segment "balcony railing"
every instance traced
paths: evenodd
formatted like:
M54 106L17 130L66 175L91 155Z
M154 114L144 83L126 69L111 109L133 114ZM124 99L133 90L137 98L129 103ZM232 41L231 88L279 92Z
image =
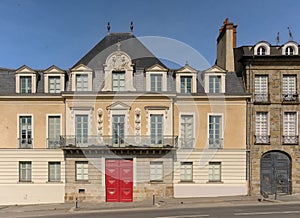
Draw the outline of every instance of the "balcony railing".
M210 149L223 149L223 139L221 138L209 138L208 141L208 145Z
M254 97L255 102L258 103L265 103L269 102L269 95L267 94L255 94Z
M180 143L180 147L183 148L194 148L194 143L195 139L193 138L181 138L179 139Z
M158 137L144 136L135 136L129 135L123 137L103 136L96 136L78 137L68 135L70 136L65 136L61 138L61 143L60 141L61 146L66 147L105 147L128 148L140 147L147 148L154 148L158 147L167 148L173 148L177 147L178 141L177 137L173 136L162 136Z
M255 144L270 144L270 136L268 135L255 135Z
M299 143L299 139L298 135L291 136L285 135L283 135L283 144L287 144L294 145L292 144L297 145Z
M19 143L19 148L22 149L31 149L33 146L33 139L31 138L20 138L18 139Z
M282 97L283 102L288 103L298 102L298 94L283 94Z
M61 140L63 139L59 138L47 138L47 148L50 149L55 149L60 148L62 142Z

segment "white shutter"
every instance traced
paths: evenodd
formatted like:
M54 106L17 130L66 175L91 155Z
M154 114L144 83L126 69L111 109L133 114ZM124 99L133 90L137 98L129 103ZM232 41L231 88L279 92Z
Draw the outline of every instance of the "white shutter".
M255 89L255 94L268 94L268 77L266 76L255 76L255 85L254 83L255 87L254 87Z
M284 135L287 136L293 136L297 135L297 113L295 112L285 112L284 115Z
M256 135L264 135L264 136L268 135L268 116L267 112L257 112L256 115Z
M283 94L295 94L296 92L296 77L294 76L283 76L283 91L282 89Z

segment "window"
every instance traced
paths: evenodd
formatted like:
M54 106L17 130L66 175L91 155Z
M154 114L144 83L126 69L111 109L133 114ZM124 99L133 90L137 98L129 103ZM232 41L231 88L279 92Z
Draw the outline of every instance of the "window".
M113 144L118 145L124 144L124 133L125 119L125 115L113 115Z
M112 83L113 89L111 90L116 91L125 91L125 72L113 72L112 75L112 81L113 85Z
M151 129L151 144L162 144L163 142L163 115L156 115L152 114L150 115Z
M31 182L32 178L31 179L32 175L32 163L29 161L23 161L25 162L21 161L23 162L19 162L19 181L22 182Z
M209 148L216 149L222 148L222 116L220 115L209 115Z
M76 168L76 178L77 182L79 180L88 180L88 162L84 161L85 162L75 162Z
M19 119L19 148L32 148L32 117L30 116L20 116Z
M268 133L269 131L268 116L268 112L257 112L256 115L256 134L255 132L256 139L255 143L269 143L269 137Z
M284 112L283 123L283 143L286 144L298 144L298 130L297 125L298 127L297 117L297 113L295 112Z
M88 75L86 74L76 74L76 91L88 91Z
M49 90L49 93L60 93L61 89L61 81L60 76L50 76L48 77L48 81L49 85L48 83Z
M296 91L296 76L292 75L285 75L283 76L282 87L283 85L282 89L283 101L295 101L297 100Z
M287 46L289 47L286 47L285 51L285 55L293 55L294 54L294 50L292 46Z
M163 162L159 161L151 161L150 164L150 181L163 181Z
M80 146L84 146L87 145L88 141L88 115L76 115L75 118L75 124L76 140L76 144Z
M32 77L30 76L21 76L20 79L20 93L32 93Z
M254 91L255 97L255 101L258 102L267 102L268 100L268 77L263 75L262 75L257 76L256 74L255 78Z
M162 90L162 74L151 74L150 77L151 87L151 91L156 92L161 92Z
M180 173L180 181L183 182L192 182L193 180L193 162L181 162Z
M60 146L60 142L61 124L61 120L60 116L49 116L48 119L48 148L57 148Z
M48 181L51 182L57 182L61 181L61 163L59 162L49 162L48 165Z
M221 76L209 76L209 93L220 93L221 91Z
M181 89L180 89L181 91L179 92L184 93L191 93L192 91L192 76L181 76L180 79L180 85Z
M265 55L266 54L266 50L264 46L259 46L261 47L258 47L257 51L257 55Z
M221 182L221 162L209 162L209 182Z
M180 128L181 134L181 147L184 148L193 148L194 140L193 136L194 134L194 128L193 119L193 115L181 115L181 124Z

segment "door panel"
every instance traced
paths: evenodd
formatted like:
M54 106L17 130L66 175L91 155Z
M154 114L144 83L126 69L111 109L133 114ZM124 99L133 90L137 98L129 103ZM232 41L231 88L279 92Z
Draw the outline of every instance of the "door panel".
M131 160L106 160L106 201L109 202L132 202L133 198L133 161Z

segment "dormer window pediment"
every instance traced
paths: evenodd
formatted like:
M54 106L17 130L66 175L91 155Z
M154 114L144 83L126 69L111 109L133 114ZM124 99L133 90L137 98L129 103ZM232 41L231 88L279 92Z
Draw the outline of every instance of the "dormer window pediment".
M156 64L146 69L146 89L147 91L156 92L167 91L167 75L168 69L167 69L162 66L158 64Z
M258 55L261 56L266 55L270 55L270 45L269 43L265 41L260 41L262 42L257 43L254 48L254 55Z
M282 49L282 55L298 55L299 53L298 45L297 43L293 41L290 41L286 43L282 46L281 51Z
M16 70L15 74L16 80L16 93L26 94L35 93L37 93L36 92L37 72L33 70L27 66L23 65L25 66L23 66Z
M186 65L175 72L176 78L176 91L179 93L196 93L197 91L197 85L196 87L197 79L197 75L198 71L186 64Z
M82 64L79 65L71 69L72 85L72 91L92 91L92 76L93 70L90 68Z
M205 71L204 72L204 85L205 93L216 93L214 94L221 93L225 93L225 81L226 73L227 71L223 69L216 65Z
M44 92L47 93L59 93L65 89L65 71L53 65L43 72L44 74Z

